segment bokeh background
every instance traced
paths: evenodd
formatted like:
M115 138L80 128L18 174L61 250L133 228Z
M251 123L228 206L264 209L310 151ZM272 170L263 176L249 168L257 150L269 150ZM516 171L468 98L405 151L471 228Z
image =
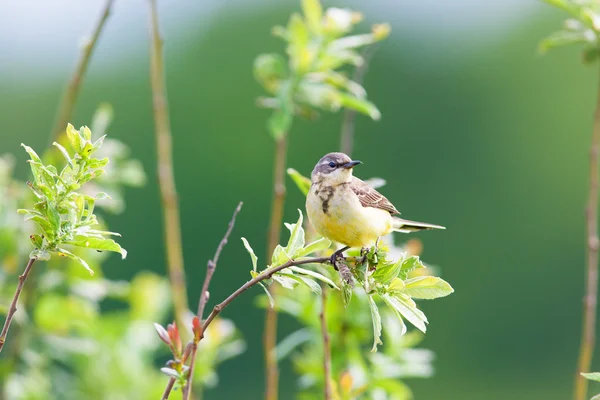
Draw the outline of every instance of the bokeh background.
M376 53L364 84L383 116L379 123L358 116L355 157L365 162L355 173L362 177L380 176L389 182L382 192L394 201L406 217L444 224L448 231L418 233L425 245L424 259L441 267L443 277L456 288L453 296L422 305L431 323L423 346L436 351L436 375L428 380L408 380L418 399L564 399L570 395L579 342L584 270L584 208L588 167L588 147L595 96L596 69L582 66L576 49L559 50L541 58L536 49L540 39L559 26L564 15L536 1L429 0L416 2L383 0L365 2L337 0L324 5L358 8L365 14L364 31L374 22L390 22L393 34ZM247 279L250 262L238 237L247 237L263 261L270 203L273 143L264 125L269 112L255 108L254 99L263 92L252 76L252 61L259 52L282 51L282 43L269 34L272 25L285 23L291 11L299 9L299 1L175 0L159 2L165 49L167 80L174 142L175 170L181 206L185 257L190 302L198 298L207 258L211 257L235 205L240 199L246 203L212 284L212 299L225 297ZM110 278L128 279L143 269L165 274L160 203L155 171L155 151L149 82L147 11L144 0L117 1L92 60L72 123L76 126L88 124L99 102L111 102L116 112L109 134L129 144L150 176L145 188L128 190L126 213L107 218L112 229L123 233L122 243L130 252L125 263L113 256L105 271ZM20 142L42 149L47 143L57 104L74 64L82 36L87 34L101 7L101 0L44 2L27 0L16 2L0 1L0 153L14 153L18 160L17 175L26 180L28 170ZM249 345L245 354L222 365L219 372L223 384L207 392L206 399L262 399L263 382L261 338L264 314L251 300L260 293L256 289L229 307L225 315L237 322ZM322 154L338 149L341 114L325 115L317 123L298 121L291 132L288 164L306 175ZM284 219L292 221L303 204L302 195L290 184ZM292 399L296 382L288 362L282 365L281 399ZM281 316L281 336L297 327L289 317Z

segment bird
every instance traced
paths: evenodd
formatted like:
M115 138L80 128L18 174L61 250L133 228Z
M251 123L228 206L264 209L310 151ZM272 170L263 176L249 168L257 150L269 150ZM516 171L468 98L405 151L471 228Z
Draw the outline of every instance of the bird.
M377 244L379 238L392 232L409 233L415 231L431 229L446 229L442 226L399 218L400 213L392 203L384 196L365 182L353 175L353 168L363 162L356 160L352 160L348 155L338 152L333 152L325 155L316 164L311 174L311 184L306 200L306 206L307 214L311 224L319 235L345 246L334 253L331 258L331 262L335 266L336 259L346 250L352 247L368 248Z

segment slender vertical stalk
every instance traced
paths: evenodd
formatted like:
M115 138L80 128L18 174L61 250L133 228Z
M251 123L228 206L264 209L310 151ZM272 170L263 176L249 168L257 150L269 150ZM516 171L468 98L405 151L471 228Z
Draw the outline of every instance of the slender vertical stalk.
M13 317L17 310L17 306L18 300L24 286L26 280L31 270L32 266L36 259L34 258L30 258L22 275L19 276L18 280L18 284L10 306L3 328L0 334L0 352L4 345Z
M587 380L581 376L579 372L589 372L595 345L596 312L597 308L598 284L598 253L599 245L597 213L598 205L598 158L600 150L600 78L598 84L597 101L594 120L590 151L589 193L586 211L587 227L587 266L586 291L583 310L583 326L578 365L578 372L576 376L574 398L578 400L585 400L587 393Z
M94 26L92 33L85 41L82 47L82 50L73 73L61 100L55 121L50 137L49 144L56 140L65 129L72 116L82 82L94 49L105 24L110 14L113 0L106 0L99 19Z
M331 352L330 339L327 324L326 306L327 304L327 288L324 284L322 287L321 306L321 311L319 315L321 323L323 346L323 357L324 379L324 400L332 400L331 377Z
M268 235L267 257L270 257L279 241L283 215L286 190L285 183L285 179L287 144L287 134L283 134L276 142L274 166L274 185L270 224ZM277 313L275 309L271 308L267 308L266 314L265 329L263 339L265 359L266 379L266 387L265 400L277 400L278 396L278 387L279 373L275 351L277 336ZM272 295L275 296L275 286L271 286L269 289Z
M350 108L346 108L343 119L340 140L340 151L351 157L354 144L354 139L355 121L356 111ZM363 63L355 69L352 78L353 81L359 84L362 84L362 80L368 69L370 60L377 49L377 46L369 46L363 52Z
M158 173L158 179L161 195L164 223L164 237L166 248L168 269L175 312L175 319L181 333L186 332L184 318L188 308L188 301L184 270L179 207L173 169L172 146L172 139L167 100L162 47L163 43L159 33L156 0L148 0L150 15L150 35L151 39L150 58L150 69L156 137Z

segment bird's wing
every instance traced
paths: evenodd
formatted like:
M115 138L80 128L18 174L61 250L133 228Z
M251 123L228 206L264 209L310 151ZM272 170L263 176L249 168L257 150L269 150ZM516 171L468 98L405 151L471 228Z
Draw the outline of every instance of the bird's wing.
M359 199L360 202L363 207L369 207L381 209L387 211L392 215L400 213L390 201L376 190L363 181L355 177L354 177L350 185L350 186Z

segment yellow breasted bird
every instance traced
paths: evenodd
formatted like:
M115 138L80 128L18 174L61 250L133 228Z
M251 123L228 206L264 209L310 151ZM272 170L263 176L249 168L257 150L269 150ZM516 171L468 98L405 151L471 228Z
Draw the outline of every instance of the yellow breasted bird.
M362 180L353 176L353 168L362 162L352 160L347 154L334 152L328 154L321 158L312 171L311 178L312 183L307 197L306 204L307 213L310 221L316 231L323 236L346 246L333 254L332 261L343 251L350 247L368 247L376 243L379 238L394 231L406 233L414 231L429 229L446 229L442 226L403 219L395 216L400 213L389 200Z

